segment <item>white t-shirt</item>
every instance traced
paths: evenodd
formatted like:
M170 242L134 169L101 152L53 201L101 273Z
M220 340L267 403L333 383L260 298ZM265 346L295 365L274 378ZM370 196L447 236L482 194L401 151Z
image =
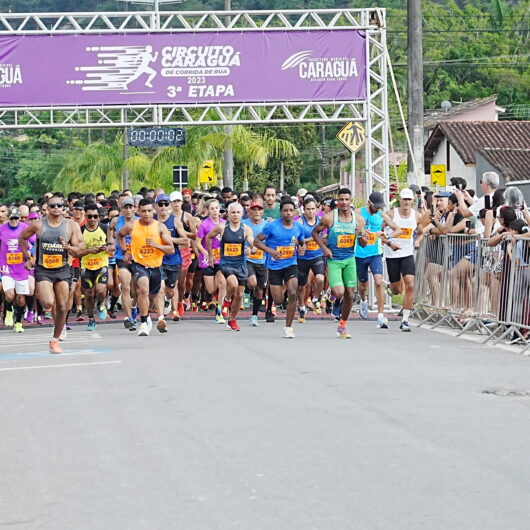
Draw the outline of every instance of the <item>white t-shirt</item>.
M481 210L485 207L485 203L484 196L479 198L476 202L469 206L469 209L474 216L478 218L480 210ZM493 198L493 194L490 194L490 201L492 202Z

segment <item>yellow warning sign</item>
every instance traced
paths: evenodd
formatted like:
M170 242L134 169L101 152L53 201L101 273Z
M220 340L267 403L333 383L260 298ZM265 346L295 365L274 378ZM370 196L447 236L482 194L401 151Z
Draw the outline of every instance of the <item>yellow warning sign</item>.
M215 176L214 165L214 160L208 160L203 163L199 169L199 184L217 184L217 180Z
M446 187L446 164L439 164L437 165L431 165L430 169L431 179L431 186Z
M366 131L362 122L349 122L337 133L336 137L350 152L355 153L362 147L366 139Z

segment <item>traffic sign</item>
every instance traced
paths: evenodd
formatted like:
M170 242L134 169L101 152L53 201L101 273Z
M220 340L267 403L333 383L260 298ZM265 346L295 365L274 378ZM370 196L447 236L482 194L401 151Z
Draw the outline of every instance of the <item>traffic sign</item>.
M180 191L188 185L188 166L173 166L173 185L175 188L179 187Z
M215 176L214 165L214 160L206 160L201 166L199 170L199 184L216 184L217 180Z
M349 122L337 133L336 137L351 153L355 153L364 145L366 138L366 131L362 122Z
M430 168L431 180L431 186L446 187L446 164L439 164L437 165L431 164Z

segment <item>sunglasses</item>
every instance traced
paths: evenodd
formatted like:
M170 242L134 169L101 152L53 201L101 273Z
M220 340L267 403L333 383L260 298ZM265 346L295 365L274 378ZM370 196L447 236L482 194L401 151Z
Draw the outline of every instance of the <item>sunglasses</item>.
M63 208L64 206L64 204L62 203L56 203L50 204L49 202L48 207L53 209L58 208Z
M11 217L8 219L13 220L18 220L21 218L19 217Z
M161 201L157 203L159 207L160 206L163 207L167 207L169 206L169 202L165 201Z
M87 219L97 219L101 216L97 215L87 215L87 217L86 215Z

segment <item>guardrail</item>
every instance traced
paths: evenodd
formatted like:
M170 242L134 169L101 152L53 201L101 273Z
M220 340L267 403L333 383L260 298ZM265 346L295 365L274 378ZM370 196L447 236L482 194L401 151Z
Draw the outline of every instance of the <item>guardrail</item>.
M506 238L496 245L491 245L490 240L482 239L477 236L454 234L426 239L416 254L416 282L413 317L419 321L419 326L428 324L433 328L444 326L456 329L459 335L473 333L482 336L482 343L498 344L502 341L520 345L522 354L530 351L530 239Z

